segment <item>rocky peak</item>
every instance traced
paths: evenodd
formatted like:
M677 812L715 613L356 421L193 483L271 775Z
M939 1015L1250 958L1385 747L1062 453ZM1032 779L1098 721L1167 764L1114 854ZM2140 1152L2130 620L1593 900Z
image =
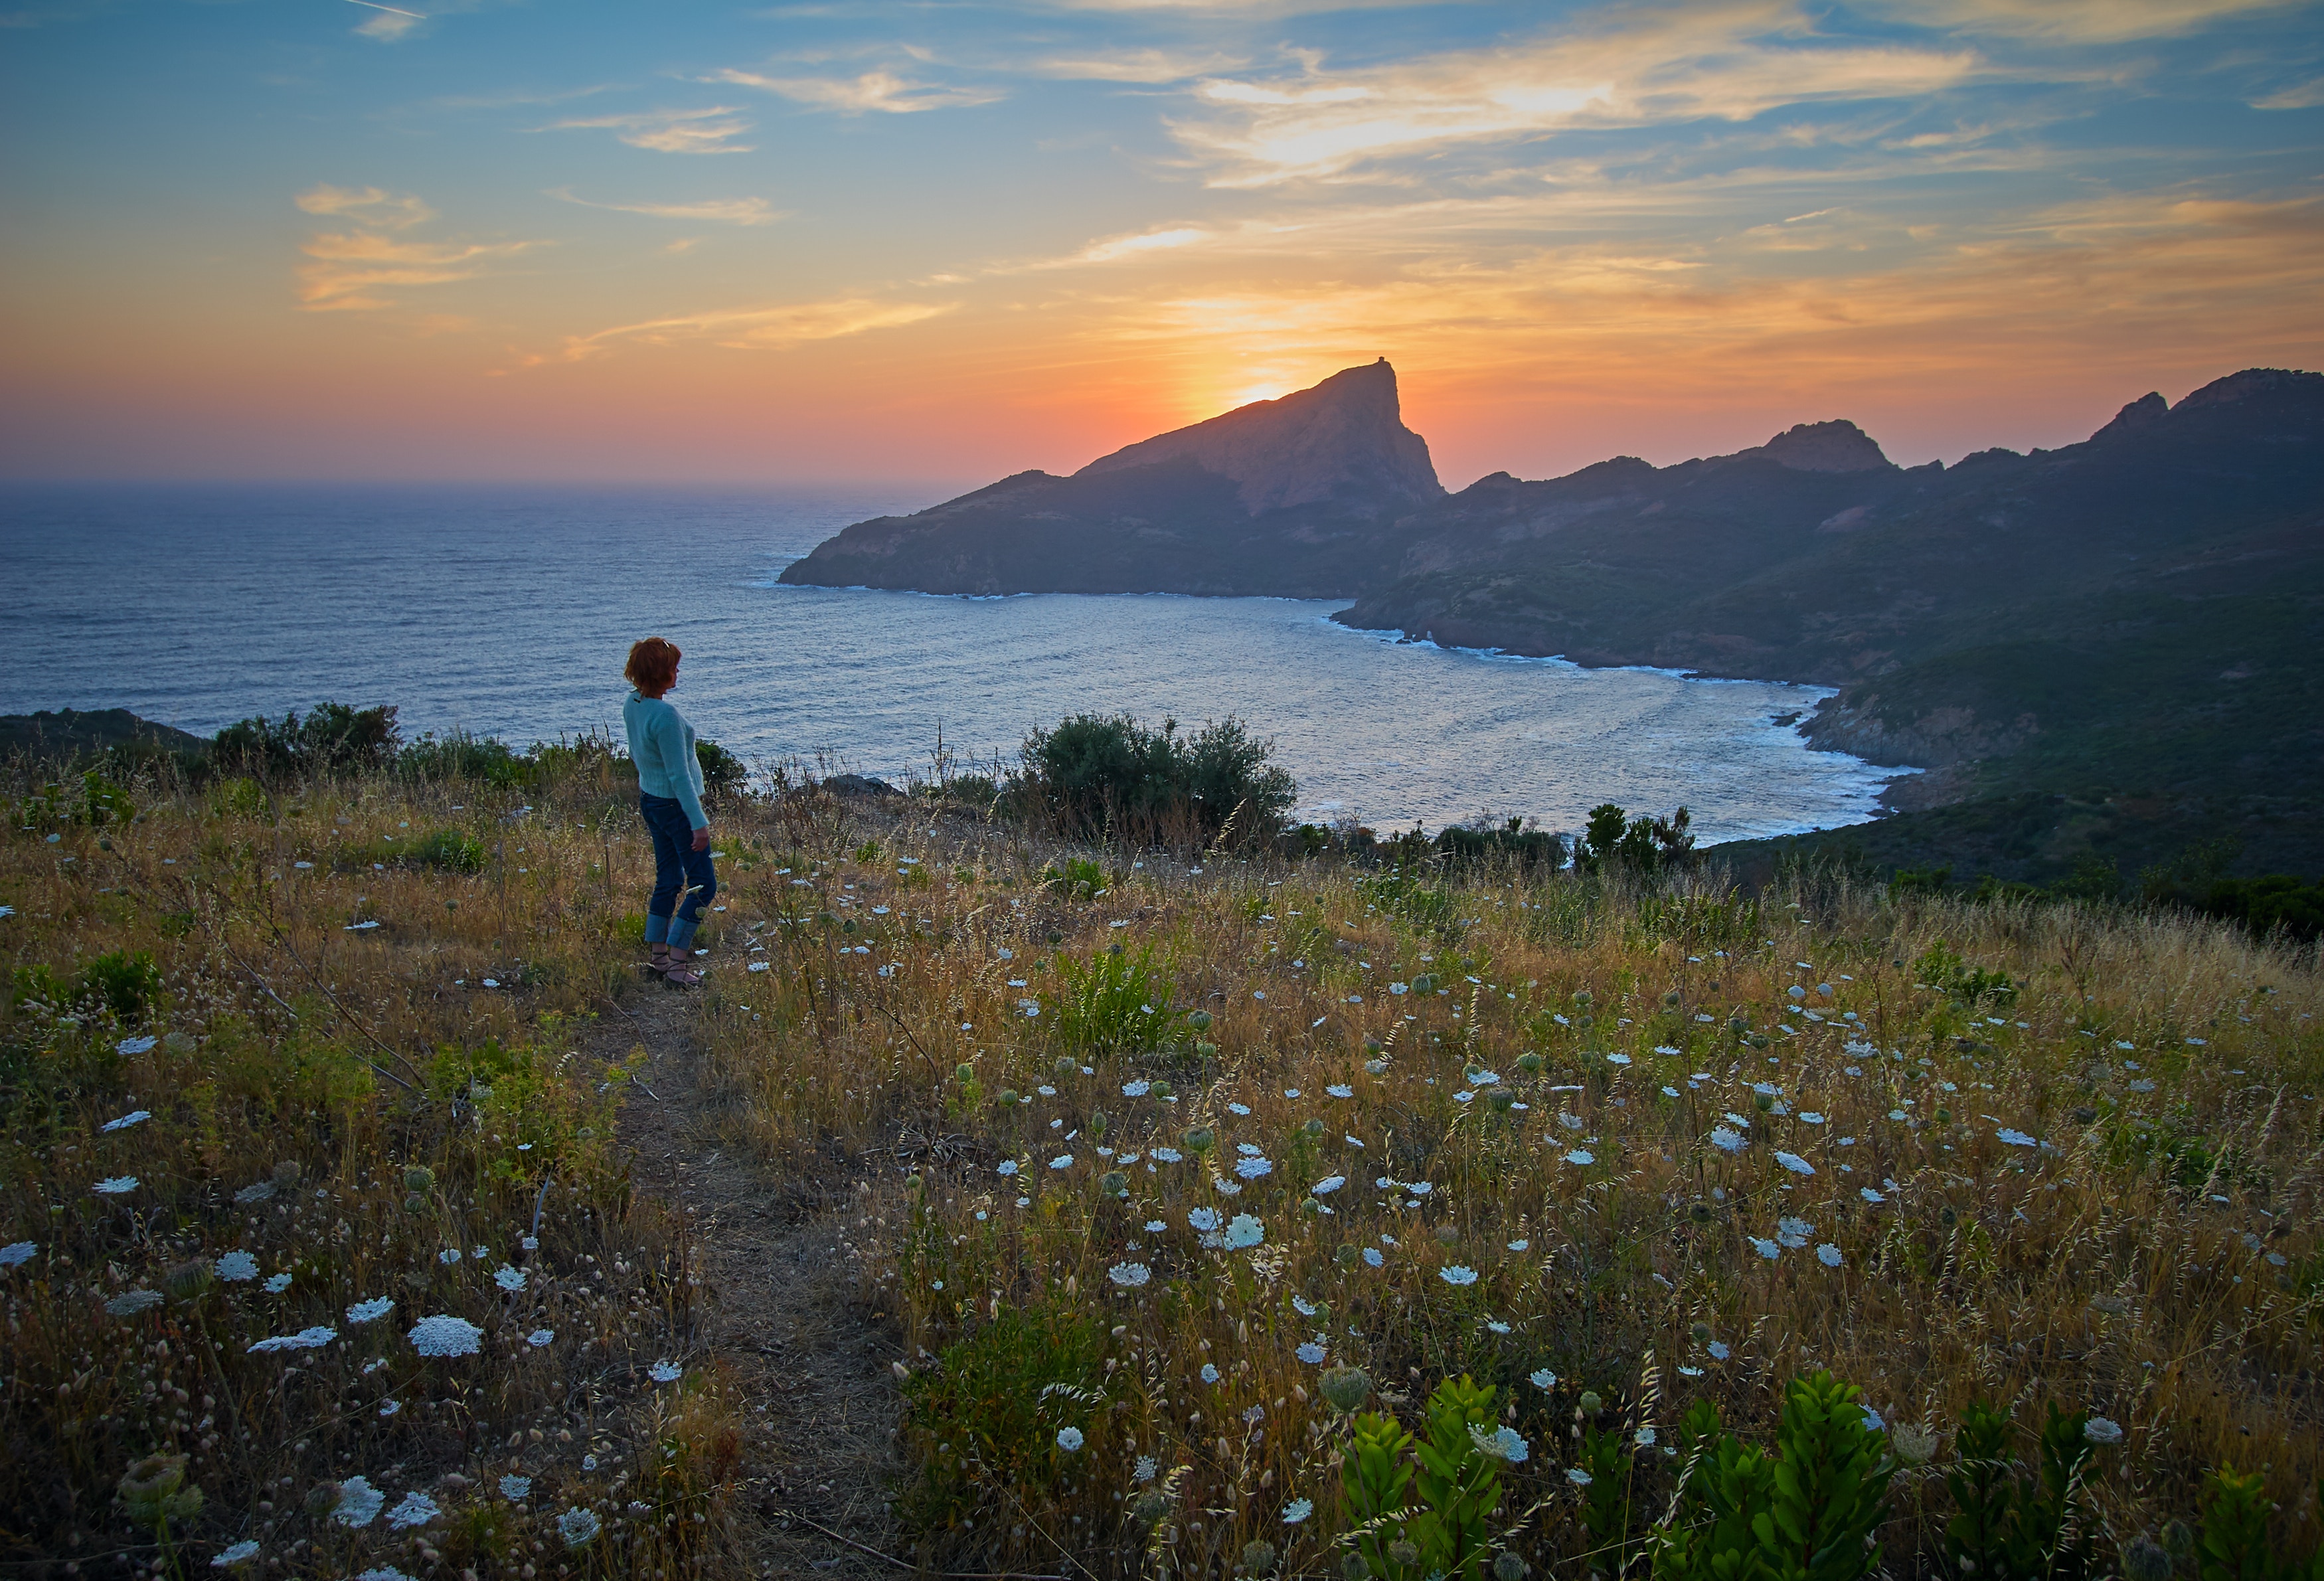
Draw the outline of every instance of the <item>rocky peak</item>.
M2255 368L2227 375L2188 394L2174 411L2182 411L2207 407L2235 404L2260 396L2297 395L2313 399L2324 394L2324 374L2283 369Z
M2159 393L2150 393L2122 408L2112 421L2091 436L2093 440L2122 438L2144 430L2169 412L2168 403Z
M1239 497L1250 513L1354 495L1425 503L1443 495L1424 439L1402 424L1395 371L1384 357L1373 364L1344 370L1304 391L1238 408L1217 417L1131 445L1090 463L1076 476L1114 471L1184 458L1239 485Z
M1811 424L1799 424L1774 437L1763 446L1739 452L1739 456L1763 456L1794 470L1826 473L1849 473L1888 468L1892 465L1876 442L1849 420L1834 420Z

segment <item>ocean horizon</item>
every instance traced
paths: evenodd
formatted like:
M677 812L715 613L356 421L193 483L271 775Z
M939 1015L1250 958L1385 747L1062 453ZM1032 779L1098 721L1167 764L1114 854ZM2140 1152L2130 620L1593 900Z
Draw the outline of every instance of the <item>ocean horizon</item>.
M1327 617L1349 601L1042 594L988 598L778 584L781 569L848 522L934 503L894 485L753 489L288 485L13 485L0 491L0 536L15 584L0 622L23 661L0 678L0 712L119 707L197 734L325 701L396 705L406 736L465 731L520 744L618 726L628 642L660 633L687 651L675 700L700 731L752 763L810 762L897 780L933 772L939 742L959 769L1011 759L1027 731L1076 712L1130 713L1150 723L1241 717L1299 781L1299 816L1398 827L1517 816L1571 829L1603 800L1657 814L1687 804L1704 843L1865 821L1895 771L1807 746L1795 724L1829 689L1455 650L1340 626Z

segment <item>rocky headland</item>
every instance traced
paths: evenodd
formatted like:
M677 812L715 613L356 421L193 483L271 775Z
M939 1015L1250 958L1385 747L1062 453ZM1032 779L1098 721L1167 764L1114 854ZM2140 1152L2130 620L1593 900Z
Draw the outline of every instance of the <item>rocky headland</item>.
M1341 622L1453 646L1837 687L1803 727L1817 745L1929 772L1898 781L1890 805L1922 809L2034 791L2119 797L2186 809L2177 822L2278 850L2310 803L2324 808L2324 374L2255 368L2214 381L2174 405L2151 393L2085 440L2053 451L1986 450L1949 466L1896 467L1854 422L1803 422L1748 450L1659 467L1622 456L1545 481L1495 473L1452 495L1439 486L1425 440L1402 422L1394 371L1384 360L1112 452L1067 477L1028 471L916 514L856 523L785 570L785 582L974 594L1163 592L1350 598ZM2247 834L2257 797L2275 834ZM2071 840L2029 863L2065 861Z

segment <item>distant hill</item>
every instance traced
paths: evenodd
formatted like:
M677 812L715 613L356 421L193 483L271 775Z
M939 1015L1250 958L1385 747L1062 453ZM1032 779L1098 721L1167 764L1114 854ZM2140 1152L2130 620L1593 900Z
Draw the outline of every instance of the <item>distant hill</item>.
M1406 535L1397 532L1397 518L1443 497L1424 439L1402 424L1394 369L1384 360L1340 373L1307 390L1250 406L1116 450L1066 477L1029 470L908 517L882 517L851 526L782 572L785 583L902 588L940 593L1136 592L1348 596L1394 575Z
M143 718L123 707L103 710L60 710L0 716L0 755L23 755L47 761L94 758L115 747L141 744L171 753L208 751L209 740Z
M2172 406L2155 393L2132 402L2089 440L2054 451L1987 450L1952 466L1897 467L1852 422L1804 423L1743 452L1661 467L1620 457L1546 482L1495 474L1448 497L1397 411L1393 371L1383 362L1114 453L1069 478L1027 473L914 516L858 523L785 572L786 581L964 592L1157 591L1351 596L1341 622L1451 645L1838 687L1805 727L1815 744L1929 772L1899 781L1889 800L1902 809L1954 806L1943 834L1890 819L1874 842L1918 855L1984 827L2015 830L1987 854L2030 880L2055 874L2118 833L2125 862L2201 837L2240 850L2239 867L2324 862L2324 845L2306 835L2324 816L2324 374L2254 368L2214 382ZM2006 800L1984 823L1955 804Z

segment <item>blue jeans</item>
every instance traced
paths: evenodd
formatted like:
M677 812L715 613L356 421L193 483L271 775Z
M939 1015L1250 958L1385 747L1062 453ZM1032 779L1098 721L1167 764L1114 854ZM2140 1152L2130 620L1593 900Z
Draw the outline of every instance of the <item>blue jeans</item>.
M673 952L689 949L705 907L717 892L709 850L693 849L694 834L682 806L677 800L641 793L639 807L652 837L657 869L656 884L650 900L646 930L648 944L667 943Z

